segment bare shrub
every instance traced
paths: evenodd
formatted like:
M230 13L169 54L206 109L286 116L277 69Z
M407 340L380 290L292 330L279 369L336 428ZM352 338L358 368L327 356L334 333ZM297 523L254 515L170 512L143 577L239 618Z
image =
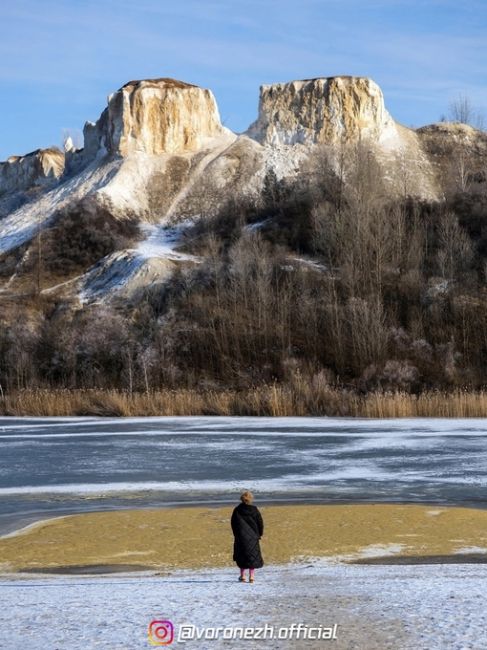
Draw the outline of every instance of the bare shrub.
M375 365L367 367L362 376L362 382L368 390L380 388L382 390L395 392L399 391L410 392L415 386L419 377L418 369L407 360L394 360L387 360L383 367L379 369Z
M78 208L67 210L58 215L54 225L42 233L42 263L45 272L69 275L74 272L85 269L97 262L103 257L115 251L129 246L140 236L138 227L135 221L128 219L122 220L114 218L108 211L97 208L95 213L80 206Z

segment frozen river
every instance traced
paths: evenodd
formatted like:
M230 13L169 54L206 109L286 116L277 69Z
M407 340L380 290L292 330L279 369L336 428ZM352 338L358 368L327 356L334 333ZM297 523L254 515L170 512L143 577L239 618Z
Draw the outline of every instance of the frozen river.
M0 532L6 532L44 516L92 510L197 503L233 503L239 490L249 488L256 492L259 501L380 502L425 502L485 507L487 482L487 420L406 419L380 420L337 418L191 418L0 418Z

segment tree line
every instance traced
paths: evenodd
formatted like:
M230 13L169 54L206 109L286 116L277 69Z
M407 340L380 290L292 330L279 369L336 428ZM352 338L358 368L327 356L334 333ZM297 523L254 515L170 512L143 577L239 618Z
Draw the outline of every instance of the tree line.
M121 389L131 392L150 392L166 388L231 389L242 390L268 383L320 382L364 393L372 390L419 392L432 389L481 388L487 383L487 195L483 178L459 169L457 158L451 157L451 190L443 201L431 202L413 200L404 192L391 199L384 185L381 169L365 149L358 147L332 163L329 150L324 147L297 184L279 181L269 172L262 197L246 201L231 200L215 214L199 221L187 235L185 249L202 257L200 264L178 270L169 281L147 288L130 301L85 305L82 309L42 294L28 303L0 302L0 385L3 391L43 387ZM63 235L72 249L50 257L54 268L67 258L75 266L97 250L112 250L114 243L102 225L90 231L89 237L101 236L87 248L78 228L79 220L67 219L64 226L57 225L57 247Z

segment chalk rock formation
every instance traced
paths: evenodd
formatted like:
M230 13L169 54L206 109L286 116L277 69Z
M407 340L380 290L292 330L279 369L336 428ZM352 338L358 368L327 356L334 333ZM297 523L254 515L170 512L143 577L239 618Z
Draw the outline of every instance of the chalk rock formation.
M109 96L108 105L96 123L86 123L84 130L85 147L84 158L91 159L106 152L125 157L137 152L143 152L147 154L175 154L196 151L202 148L209 139L219 136L227 130L221 125L218 109L213 94L208 90L183 82L165 78L129 82L116 92Z
M11 156L4 162L0 163L0 194L27 190L35 186L48 186L54 183L62 175L64 168L64 155L58 148L49 148L47 149L39 149L23 156Z
M312 79L262 86L258 118L245 134L237 135L222 126L215 100L210 90L167 78L130 81L108 98L108 105L96 123L86 123L84 149L77 149L68 138L64 153L56 149L41 150L0 163L0 255L28 244L38 231L73 209L102 214L108 212L116 219L132 218L143 224L177 227L198 218L217 214L229 205L248 201L259 205L274 182L279 190L299 192L307 188L315 172L320 174L325 163L342 173L345 183L354 181L354 165L363 158L355 155L361 145L381 180L380 191L387 198L412 196L427 200L441 200L455 184L484 191L486 177L487 136L464 125L434 125L414 131L395 122L385 108L381 90L371 79L347 76ZM142 257L129 248L101 261L99 266L83 274L81 293L92 300L120 290L114 288L121 276L133 289L165 277L178 265L187 266L189 260ZM74 291L75 283L63 286L65 291ZM21 270L14 276L22 282Z
M263 144L276 145L281 144L290 145L298 143L309 144L332 144L355 141L361 138L378 142L394 135L396 124L385 108L382 91L371 79L360 77L342 76L338 77L320 78L261 86L258 118L248 130L248 135Z

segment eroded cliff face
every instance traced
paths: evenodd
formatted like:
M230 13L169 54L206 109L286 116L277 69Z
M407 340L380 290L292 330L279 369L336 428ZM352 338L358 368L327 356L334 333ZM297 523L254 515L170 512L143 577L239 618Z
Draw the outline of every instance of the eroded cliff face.
M48 186L56 182L58 178L62 175L64 168L64 154L58 148L50 148L48 149L40 149L22 156L11 156L4 162L0 164L0 194L20 191L24 191L36 186Z
M263 144L275 145L280 144L292 145L297 143L310 144L333 144L366 138L377 142L383 139L389 139L395 135L395 122L385 109L382 91L371 79L360 77L329 77L275 84L262 86L260 90L259 116L249 129L248 134Z
M211 91L189 84L171 79L163 78L129 82L109 97L108 106L96 123L87 123L84 130L85 144L84 156L88 159L105 152L126 157L133 153L140 152L148 154L174 154L197 151L205 146L209 139L217 137L227 131L221 124L216 102Z
M391 198L413 196L428 200L441 200L452 186L484 186L487 136L464 125L435 125L414 131L395 122L385 108L382 92L372 80L360 77L331 77L262 86L258 119L245 134L236 135L221 125L216 103L211 91L167 78L129 82L108 98L108 105L96 123L86 123L84 149L76 149L70 141L66 142L65 155L57 149L38 151L0 164L0 256L30 242L39 228L54 222L73 207L94 213L107 212L116 219L134 219L143 224L177 227L192 220L217 214L233 203L252 201L258 206L273 181L285 188L305 188L314 174L321 175L325 164L352 184L358 163L373 160L382 197ZM140 267L139 279L162 271L160 246L156 265ZM121 259L131 268L134 252L129 250ZM115 267L108 261L109 272L101 277L109 277ZM144 252L151 255L155 247L146 245ZM170 264L187 264L179 258ZM95 276L91 272L86 276L91 282ZM22 282L22 273L15 275Z

